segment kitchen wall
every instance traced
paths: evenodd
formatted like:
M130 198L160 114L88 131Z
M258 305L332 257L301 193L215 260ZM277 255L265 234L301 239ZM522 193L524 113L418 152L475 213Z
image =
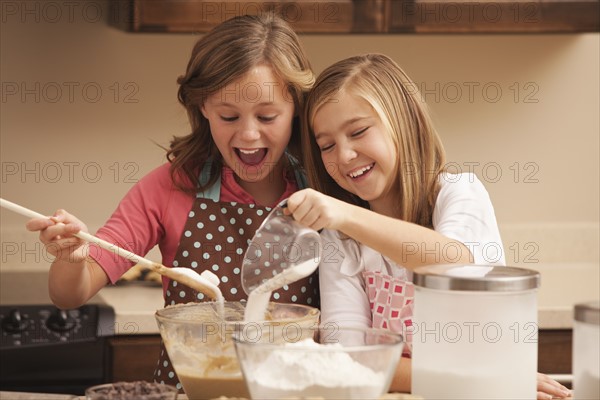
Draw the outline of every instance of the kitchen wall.
M416 82L431 109L447 150L452 171L475 171L485 184L494 203L509 264L541 268L547 264L590 263L596 271L599 258L599 82L600 34L561 35L301 35L317 72L336 60L362 52L383 52L394 58ZM187 117L176 99L176 77L182 74L197 34L131 34L107 26L105 2L7 2L3 2L1 29L1 112L0 117L1 197L48 214L61 206L81 218L93 232L103 223L132 184L165 160L162 146L167 146L172 136L188 133ZM24 217L1 211L2 255L0 270L16 268L48 269L49 259L32 233L24 231Z

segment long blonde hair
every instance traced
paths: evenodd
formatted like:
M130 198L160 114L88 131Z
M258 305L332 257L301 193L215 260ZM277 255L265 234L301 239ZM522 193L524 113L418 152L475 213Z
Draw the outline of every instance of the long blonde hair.
M336 101L336 94L342 91L362 98L370 104L384 125L397 154L395 167L397 172L395 180L389 184L389 190L397 191L398 205L394 213L397 218L431 228L433 210L440 186L438 177L444 170L445 154L441 141L434 128L426 106L414 84L397 64L387 56L379 54L367 54L349 58L338 62L325 69L318 77L306 100L302 138L304 166L309 166L307 173L311 186L322 192L345 201L368 208L368 203L357 196L341 188L329 174L321 158L321 154L314 137L313 124L314 117L321 106L330 101Z
M293 120L292 135L288 149L291 153L299 158L300 136L299 116L302 111L305 95L314 82L314 76L307 56L295 32L283 18L271 13L255 16L246 15L233 18L222 23L203 36L194 46L185 75L179 77L177 81L180 86L178 92L178 99L187 110L192 132L185 136L173 138L166 158L171 162L170 172L174 182L179 189L189 192L206 189L214 183L223 164L221 156L211 136L208 120L203 116L200 110L207 98L229 84L240 78L252 68L260 64L270 66L275 74L285 82L298 114ZM198 176L203 167L209 160L213 163L209 180L204 184L198 183Z

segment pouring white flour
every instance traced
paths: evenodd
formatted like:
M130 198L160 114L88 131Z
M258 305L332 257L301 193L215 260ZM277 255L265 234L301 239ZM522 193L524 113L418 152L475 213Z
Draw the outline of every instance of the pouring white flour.
M319 264L309 260L309 261L288 268L266 281L250 292L245 310L244 321L248 322L253 321L259 321L264 320L265 313L271 296L273 291L297 281L313 273Z
M287 205L287 199L275 207L257 230L245 253L242 265L242 284L245 291L249 295L244 318L247 321L263 321L269 300L273 291L295 282L312 274L319 265L321 250L321 240L318 232L300 224L291 217L284 214L283 210Z

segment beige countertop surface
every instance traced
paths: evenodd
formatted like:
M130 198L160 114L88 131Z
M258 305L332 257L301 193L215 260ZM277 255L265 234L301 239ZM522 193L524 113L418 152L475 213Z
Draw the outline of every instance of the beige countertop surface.
M97 297L101 301L113 307L115 311L115 323L116 333L123 334L158 334L158 329L154 315L156 310L163 307L162 288L158 287L131 286L113 286L102 289ZM572 328L573 311L572 307L566 306L551 305L538 308L538 323L539 329L568 329Z
M571 329L573 325L573 305L582 302L600 299L600 285L599 268L596 263L569 263L567 264L553 264L537 265L534 269L540 271L542 284L538 291L538 329ZM116 313L116 328L122 333L132 333L136 329L138 334L146 334L159 333L154 316L156 310L163 307L162 287L129 286L110 286L101 290L98 297L102 301L112 306Z
M115 311L115 334L158 334L158 329L154 315L157 309L163 308L162 288L156 287L132 286L121 287L107 287L101 290L97 297L101 301L113 307ZM538 323L539 329L570 329L573 325L573 311L571 307L550 306L538 309Z
M156 311L164 307L163 293L161 287L147 286L133 284L125 286L108 286L102 289L95 299L110 306L115 310L115 334L158 334L159 330L154 316Z
M599 290L598 266L594 264L575 264L569 266L571 273L565 275L565 266L547 266L542 269L542 285L538 294L538 325L540 329L571 329L573 319L573 305L585 301L597 300L600 295ZM115 312L115 334L159 334L154 315L156 311L164 306L161 286L134 284L119 286L110 285L104 288L90 301L94 303L103 303L111 306ZM47 271L14 271L2 271L2 278L0 282L0 304L51 304L47 291Z

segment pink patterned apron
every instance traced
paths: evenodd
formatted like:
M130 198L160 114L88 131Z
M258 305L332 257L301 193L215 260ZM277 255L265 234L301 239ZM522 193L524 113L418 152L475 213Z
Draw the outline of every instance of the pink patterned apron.
M372 316L372 327L389 330L403 335L406 344L403 350L403 356L410 357L412 353L412 317L413 311L414 289L412 282L390 276L379 271L364 271L363 276L370 304Z

